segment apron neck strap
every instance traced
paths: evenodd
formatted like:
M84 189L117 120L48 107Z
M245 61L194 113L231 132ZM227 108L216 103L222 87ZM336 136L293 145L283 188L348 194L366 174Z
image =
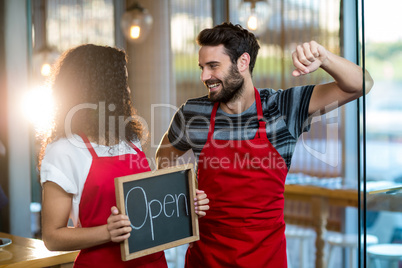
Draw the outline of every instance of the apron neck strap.
M261 100L260 95L257 89L254 86L255 98L256 106L258 119L259 123L259 132L258 134L267 132L266 131L266 123L263 119L263 114ZM208 140L212 139L212 137L215 127L215 120L217 111L220 104L219 102L216 102L213 107L213 108L210 119L210 124L208 134Z
M212 139L213 131L214 133L215 123L216 115L218 108L220 104L220 102L216 102L213 107L213 108L210 119L210 124L208 134L208 140L210 140Z
M257 89L255 87L255 94L257 113L259 125L259 128L256 134L260 138L265 136L266 138L266 123L263 119L263 114L261 100L260 95Z
M80 133L79 136L81 137L85 144L87 148L91 154L93 158L97 158L98 157L90 142L87 137L84 133Z
M90 152L93 158L97 158L98 157L95 151L85 134L81 133L79 135L82 139L84 142L86 146ZM129 146L135 150L138 154L142 152L137 146L135 146L133 142L127 142Z
M141 150L136 146L135 146L133 142L128 142L128 143L137 153L137 154L141 153Z
M255 88L254 87L255 95L255 99L257 112L258 118L259 121L263 119L263 116L262 107L260 95L257 89Z

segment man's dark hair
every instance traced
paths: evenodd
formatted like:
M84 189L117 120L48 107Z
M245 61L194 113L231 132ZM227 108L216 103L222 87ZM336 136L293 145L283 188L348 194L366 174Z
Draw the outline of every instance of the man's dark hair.
M258 51L260 47L254 34L245 29L239 25L234 25L231 23L226 23L226 22L212 28L208 28L201 31L197 38L197 43L201 46L217 46L223 44L226 53L231 59L232 63L236 64L238 59L243 53L247 52L250 56L250 61L249 68L251 75L257 58Z

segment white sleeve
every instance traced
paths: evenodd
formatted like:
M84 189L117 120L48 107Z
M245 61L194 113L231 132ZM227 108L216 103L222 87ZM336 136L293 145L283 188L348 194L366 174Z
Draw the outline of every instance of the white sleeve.
M75 227L79 226L79 221L78 217L79 213L79 205L84 185L92 163L92 157L87 148L81 148L76 146L67 139L61 139L48 145L46 149L44 159L42 160L40 176L42 184L48 181L56 183L66 192L73 195L72 208L70 216Z
M77 152L77 148L70 148L71 144L68 143L66 139L61 139L57 141L48 145L45 152L45 155L42 161L41 168L41 184L47 181L51 181L57 184L64 189L67 193L76 194L78 193L78 184L76 178L74 178L74 172L77 168L77 162L75 161Z
M60 169L50 162L48 161L43 160L41 167L41 184L42 184L47 181L50 181L55 183L59 185L65 191L70 194L77 194L78 192L78 188L76 182L70 178L67 177Z
M69 193L74 194L78 194L80 190L80 184L85 181L89 171L92 162L92 158L87 148L79 148L66 139L61 139L48 145L46 149L44 159L42 160L41 173L41 183L50 180L58 184ZM68 187L66 189L62 186Z
M79 226L79 206L86 179L92 164L92 157L86 146L77 146L77 141L82 141L79 136L75 136L73 140L62 138L48 145L45 152L45 155L42 161L40 174L41 184L50 181L57 184L66 192L73 195L72 208L70 216L75 227ZM110 147L91 143L96 153L100 157L108 157L127 153L136 154L136 151L132 149L129 145L123 142L118 146L114 146ZM141 145L138 140L133 142L141 151Z

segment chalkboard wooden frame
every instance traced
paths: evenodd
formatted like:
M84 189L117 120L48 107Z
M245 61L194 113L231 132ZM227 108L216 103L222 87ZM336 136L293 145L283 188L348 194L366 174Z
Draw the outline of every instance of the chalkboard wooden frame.
M188 235L184 233L185 237L178 238L167 242L166 241L158 245L154 245L144 249L134 250L132 244L136 241L138 243L133 235L134 228L130 237L121 243L121 256L123 261L134 259L170 248L193 242L199 240L199 234L198 217L195 212L194 201L193 201L196 195L196 186L195 175L192 164L178 166L121 177L115 178L115 186L117 206L119 210L122 214L127 215L127 209L126 202L129 197L129 192L125 196L125 191L127 192L128 187L135 188L141 188L135 184L142 183L154 183L160 180L169 180L170 177L184 185L180 185L180 189L185 186L187 188L188 200L188 204L190 208L190 212L187 217L185 225L175 225L171 227L177 230L189 230ZM154 189L158 189L162 188L157 183ZM149 205L149 210L151 210L151 206L152 200ZM146 201L145 203L145 208L148 209ZM152 225L152 237L154 230ZM146 200L145 190L144 195Z

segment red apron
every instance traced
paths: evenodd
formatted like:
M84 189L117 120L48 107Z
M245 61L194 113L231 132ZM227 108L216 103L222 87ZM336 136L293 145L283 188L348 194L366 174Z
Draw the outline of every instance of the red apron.
M255 88L255 95L259 124L259 128L253 140L213 140L216 113L220 103L215 103L211 116L208 137L207 141L201 152L198 163L198 172L199 188L206 192L210 201L210 209L205 217L200 219L200 240L194 243L193 247L188 249L186 257L186 267L230 267L287 268L286 254L285 225L283 214L284 202L284 185L287 172L287 168L284 160L268 140L266 133L266 123L261 120L263 116L260 97L258 92Z
M84 187L79 207L79 217L82 227L91 227L107 224L107 219L111 213L110 208L116 205L114 178L144 172L150 170L145 154L141 151L133 144L129 143L132 148L138 153L107 157L98 157L86 136L82 135L81 136L92 156L93 160ZM74 267L103 267L107 268L128 267L139 267L143 268L158 267L168 268L163 251L129 261L121 261L120 243L109 242L105 244L81 250L74 263Z

